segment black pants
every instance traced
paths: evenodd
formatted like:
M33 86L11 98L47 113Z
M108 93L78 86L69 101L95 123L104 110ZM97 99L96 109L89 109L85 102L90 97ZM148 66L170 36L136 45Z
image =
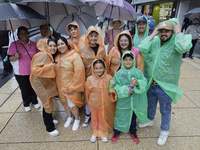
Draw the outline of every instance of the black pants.
M13 69L9 59L5 62L3 62L4 70L5 72L9 72L13 70L11 69ZM4 59L7 55L7 48L1 48L1 52L2 62Z
M189 52L189 57L191 57L193 53L194 49L195 46L198 40L199 39L194 39L196 40L192 40L192 46ZM185 57L187 52L183 54L183 57Z
M37 96L34 91L32 87L31 86L29 79L29 75L22 76L20 75L15 75L15 77L19 85L21 91L23 102L24 107L26 107L30 106L30 103L34 104L38 104Z
M130 131L131 134L135 135L137 130L136 127L136 118L137 118L134 112L133 110L133 112L132 119L129 131ZM118 130L114 128L113 130L115 134L120 134L121 131Z
M55 130L55 127L53 121L52 113L50 114L46 113L44 107L43 109L43 117L44 123L46 127L46 129L49 133L50 132Z

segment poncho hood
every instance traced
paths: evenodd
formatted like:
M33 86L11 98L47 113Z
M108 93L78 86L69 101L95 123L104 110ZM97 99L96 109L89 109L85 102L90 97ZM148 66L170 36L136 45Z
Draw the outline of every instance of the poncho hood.
M50 51L47 45L47 43L48 39L40 39L37 43L37 48L42 52L44 52L51 56L52 56Z
M122 55L121 64L121 68L123 71L128 70L129 70L129 71L134 69L135 67L135 57L134 53L130 51L128 51L124 52L124 54ZM132 54L133 56L133 64L131 68L129 69L128 69L124 66L123 59L126 54Z
M117 44L119 40L119 36L123 34L126 34L131 37L131 35L129 31L128 30L124 30L126 31L123 31L119 34L118 34L114 40L114 47L117 48L118 47ZM133 45L132 41L131 40L131 45Z
M73 25L77 26L78 34L76 38L82 37L81 36L81 31L79 26L77 22L75 21L71 22L71 23L67 25L66 29L69 34L70 35L72 40L73 40L74 36L73 38L71 34L70 34L69 25Z
M102 76L99 78L104 78L102 77L106 76L107 72L106 73L107 67L106 62L102 59L95 59L92 63L91 70L92 68L92 75L97 76L95 77L99 77L96 73L94 68L93 65L96 61L101 60L102 60L105 66L104 72Z
M140 41L138 35L137 24L135 24L135 34L133 42L134 43L134 47L138 48L138 46L140 43ZM147 22L146 25L147 23L146 27L146 31L145 31L143 39L146 39L144 38L148 37L149 33L149 25L148 20ZM141 16L136 19L138 20L143 17L145 16L143 16ZM145 17L146 19L147 21L148 19L146 17Z
M97 44L99 45L103 45L103 41L101 36L98 31L94 26L90 26L87 31L85 37L85 45L89 46L89 42L88 38L89 34L93 31L97 32L98 34Z

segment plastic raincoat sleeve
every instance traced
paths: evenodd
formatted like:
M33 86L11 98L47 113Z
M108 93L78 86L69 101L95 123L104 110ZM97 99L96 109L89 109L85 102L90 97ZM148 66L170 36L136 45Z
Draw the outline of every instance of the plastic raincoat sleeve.
M42 52L37 54L33 57L31 65L32 66L31 69L31 73L36 76L40 77L49 78L53 78L55 77L55 73L54 70L53 65L52 63L48 64L45 62L49 62L49 59L45 53Z
M175 41L175 50L179 53L181 54L186 52L190 49L192 45L191 40L192 42L192 35L190 34L186 35L182 33L178 33L180 34L176 34Z
M149 53L152 49L150 49L151 45L155 42L153 41L159 40L158 37L159 36L155 36L151 41L149 41L149 37L145 38L138 46L138 50L139 49L141 53L145 54Z
M84 93L86 102L88 103L89 99L89 94L90 92L88 86L89 88L89 84L87 80L85 83L85 88Z
M142 75L140 79L137 79L137 81L139 85L138 87L136 86L135 85L133 91L138 94L141 94L145 92L147 87L147 79L143 76Z
M129 86L127 85L120 85L118 81L117 82L117 78L118 74L117 76L118 73L116 73L113 79L116 83L114 86L114 90L117 92L118 96L118 98L124 98L129 97Z
M78 53L76 53L73 55L74 71L74 75L72 84L68 87L70 90L82 92L84 91L85 74L85 69L81 58Z

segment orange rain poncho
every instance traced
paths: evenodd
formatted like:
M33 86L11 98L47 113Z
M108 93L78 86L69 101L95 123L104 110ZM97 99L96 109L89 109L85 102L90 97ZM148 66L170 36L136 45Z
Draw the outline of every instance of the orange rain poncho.
M67 25L66 29L69 34L71 37L71 38L67 40L70 46L73 47L74 46L77 53L79 53L79 49L85 44L85 38L83 37L81 37L81 31L79 26L77 22L75 21L71 22L71 23ZM78 41L78 43L76 43L72 40L75 38L71 36L73 35L71 35L69 29L69 25L73 25L77 26L77 28L78 34L77 32L78 36L76 38Z
M61 103L64 107L64 108L68 108L68 105L66 97L74 104L79 107L82 107L83 103L81 97L81 92L85 91L84 90L85 76L85 72L83 63L78 53L75 52L75 50L71 50L71 51L61 58L60 59L60 54L57 55L55 61L56 59L57 64L56 69L56 81L59 94L59 98ZM68 88L74 91L72 95L67 95L66 92L67 92L66 89Z
M92 62L96 59L103 59L106 63L107 61L107 59L105 47L103 45L103 41L101 36L98 31L94 26L90 26L87 31L86 35L85 36L85 45L79 49L80 55L82 58L85 68L85 72L86 80L91 74L92 76L92 69L91 71ZM97 44L99 45L98 51L96 57L94 52L89 45L88 37L90 33L91 32L93 31L96 31L98 34Z
M42 104L46 112L50 114L56 107L53 101L53 98L57 95L58 95L57 89L55 81L55 72L53 66L53 58L50 52L50 51L47 47L47 39L42 39L38 41L37 46L40 51L39 53L35 54L31 62L31 69L30 82L35 92L42 102Z
M108 131L112 130L114 126L115 108L115 103L114 103L117 99L117 92L114 97L113 95L108 93L108 89L110 81L112 78L112 76L108 75L105 68L104 74L100 77L95 73L93 66L93 64L96 60L92 63L92 74L89 78L88 76L85 86L85 90L86 100L91 111L93 134L94 135L98 137L108 137ZM106 67L106 63L104 61L104 63Z
M122 32L115 38L114 42L114 46L111 50L108 56L108 72L111 76L115 77L114 76L118 69L121 65L121 56L119 51L118 48L117 44L119 40L119 36L122 34L126 34L130 36L131 38L131 36L128 30L126 30ZM136 68L140 70L144 73L144 58L142 54L138 51L137 55L133 52L135 52L132 47L131 51L137 56L136 61ZM133 45L132 41L131 44Z

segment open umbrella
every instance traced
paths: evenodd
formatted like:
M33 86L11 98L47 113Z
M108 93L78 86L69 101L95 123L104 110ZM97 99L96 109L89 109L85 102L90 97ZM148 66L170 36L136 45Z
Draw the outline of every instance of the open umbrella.
M27 5L28 6L36 11L42 15L46 16L47 22L52 23L52 20L50 18L51 16L56 15L67 15L71 13L78 12L79 12L79 8L77 4L74 0L15 0L12 2L19 4Z
M35 11L32 9L28 7L23 5L19 5L10 3L1 3L0 6L0 30L11 30L16 29L21 26L25 26L25 27L29 28L33 27L38 26L45 23L45 17L39 14ZM16 50L17 48L16 44L15 42ZM14 37L14 33L13 36L14 40L15 39Z
M21 26L24 26L28 28L35 27L45 23L45 17L37 13L37 12L30 8L26 6L22 5L18 5L10 3L1 3L0 6L0 30L7 30L16 29Z
M68 15L55 15L50 17L50 20L54 20L51 23L51 24L56 31L63 34L68 35L67 31L66 30L66 26L73 21L76 21L79 25L81 32L82 35L86 33L88 27L92 25L94 25L94 27L97 23L96 15L95 11L93 7L86 4L80 1L76 0L75 1L79 7L79 12L75 13L72 13Z
M86 1L89 5L94 7L96 12L97 13L101 16L109 18L118 19L133 21L136 19L137 15L137 14L130 4L129 4L124 0L91 0L86 0Z
M198 8L195 8L189 11L185 14L183 15L186 17L191 19L192 20L195 18L199 18L200 16L200 7L196 7Z

